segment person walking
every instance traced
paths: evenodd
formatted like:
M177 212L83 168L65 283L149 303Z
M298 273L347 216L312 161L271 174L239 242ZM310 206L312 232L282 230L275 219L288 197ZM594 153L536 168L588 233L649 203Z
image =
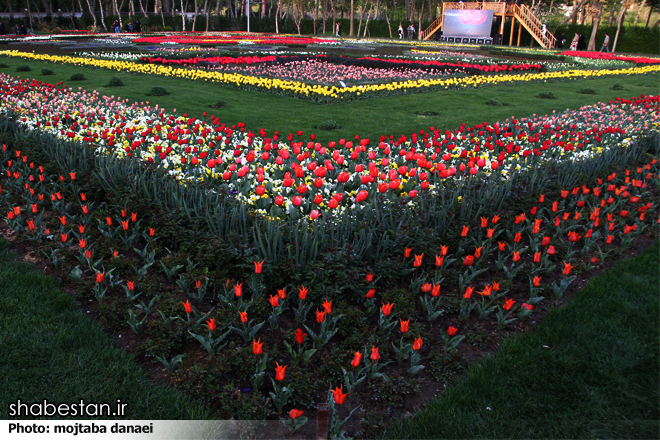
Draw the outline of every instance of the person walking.
M408 39L411 40L413 39L413 36L415 32L414 24L413 26L412 22L408 28Z
M608 53L610 52L608 47L610 36L609 38L609 34L606 33L605 36L602 47L601 46L600 52L602 52L604 51Z
M571 43L570 48L571 51L576 51L578 46L579 38L580 38L578 33L575 33L575 35Z
M404 35L404 31L401 22L398 29L399 40L403 39Z
M342 23L338 22L336 24L336 35L337 37L341 37L341 24Z

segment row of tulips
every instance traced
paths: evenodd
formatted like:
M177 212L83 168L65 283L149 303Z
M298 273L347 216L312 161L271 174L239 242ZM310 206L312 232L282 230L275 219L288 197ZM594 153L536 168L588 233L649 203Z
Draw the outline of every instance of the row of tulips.
M458 315L440 336L445 352L455 351L465 336L457 334L467 318L474 314L481 321L496 316L498 330L531 316L546 290L559 299L575 278L571 273L578 253L595 265L618 249L624 249L651 224L659 224L657 203L658 161L654 159L645 165L598 179L594 184L575 187L552 195L541 194L529 213L521 213L507 223L498 216L479 219L476 225L461 225L458 242L441 246L431 262L408 247L402 255L401 264L411 266L415 275L410 287L420 294L415 316L426 316L429 327L443 315L448 300L455 295L461 296ZM0 203L8 205L7 224L34 242L47 244L51 235L62 237L50 246L52 255L60 251L77 257L84 269L79 265L71 271L71 277L80 280L91 278L93 295L100 301L116 297L123 287L130 303L127 323L134 332L141 333L156 327L157 297L149 303L137 302L138 291L156 258L146 250L156 240L154 228L141 230L137 214L123 209L120 217L101 220L92 200L84 194L79 195L80 213L72 214L65 193L76 193L78 180L74 171L67 176L45 176L45 170L20 151L12 151L3 144L2 176L4 183L0 188ZM272 309L268 318L271 330L277 330L282 314L288 314L300 327L290 329L296 344L295 348L284 342L275 350L289 353L290 364L270 362L259 333L265 323L254 324L247 310L260 299L256 293L248 301L239 282L227 282L218 297L221 308L216 311L203 301L210 281L197 280L192 289L181 276L178 283L182 291L181 314L170 316L160 313L165 323L184 322L188 332L211 356L232 354L222 352L232 331L248 344L254 356L254 372L245 377L257 391L272 369L270 399L278 413L295 400L295 383L287 383L287 368L311 368L310 359L337 334L337 323L341 318L327 297L321 305L308 301L309 288L298 287L298 306L284 287L267 299ZM380 301L379 273L368 272L364 277L363 312L369 316L378 313L375 332L385 335L401 334L400 345L385 349L400 362L408 360L407 373L414 376L423 372L422 349L431 350L421 335L409 337L412 316L396 316L396 304ZM343 372L343 383L328 394L329 404L341 405L366 382L386 378L382 370L390 363L382 358L382 347L372 345L369 356L358 348L346 347L346 368ZM105 237L124 240L124 252L142 241L148 245L139 256L144 266L135 276L113 272L95 260L92 248ZM520 278L523 273L530 279L530 293L500 289L500 280ZM293 429L302 412L293 407L285 424ZM258 283L264 267L264 261L254 261L254 275ZM553 284L542 283L543 278L553 275L558 269L562 275ZM458 273L458 286L444 284L452 274ZM305 316L315 307L315 318L310 324ZM191 305L190 298L207 309L202 312ZM67 236L72 233L78 237L78 243L70 243ZM162 263L165 277L175 271ZM65 196L58 191L45 198L47 190L61 189ZM306 335L313 339L312 349L307 345ZM120 258L119 251L112 251L112 258ZM166 367L173 362L163 358ZM120 224L114 233L110 227ZM339 430L339 421L332 428Z
M660 58L655 57L655 58L643 56L620 55L612 53L580 51L562 51L561 55L579 58L584 58L606 60L615 60L632 62L636 64L660 64Z
M209 45L230 44L239 44L242 42L248 42L256 44L279 45L296 45L319 44L340 44L336 39L328 38L312 38L288 35L260 33L259 34L237 33L227 33L196 35L192 34L182 34L145 37L141 37L133 39L133 43L154 44L168 44L172 43L181 44Z
M92 67L96 67L125 72L181 78L199 81L213 82L255 90L287 95L324 102L331 102L420 91L478 87L491 84L513 84L532 81L542 81L562 79L578 79L602 76L644 74L660 71L660 65L655 65L625 69L575 70L556 72L504 74L471 76L459 78L441 78L398 81L361 85L353 85L348 87L312 84L299 81L257 77L235 73L181 68L116 60L100 60L89 58L39 54L11 51L0 51L0 55Z
M225 188L244 203L271 217L308 216L314 220L326 212L367 207L376 199L388 204L403 202L414 206L418 194L439 194L448 181L502 179L521 170L549 163L577 162L619 149L658 125L658 97L643 97L631 100L621 100L549 116L507 120L502 123L485 123L443 132L434 128L398 138L382 136L376 143L368 139L341 140L324 145L315 141L313 133L307 139L302 132L281 136L276 132L269 137L263 128L257 133L247 130L244 123L229 127L212 116L209 122L195 118L168 114L157 108L130 106L95 93L77 92L33 81L17 80L4 76L0 106L4 114L14 117L25 128L84 143L96 153L153 163L183 181L209 181L219 188Z

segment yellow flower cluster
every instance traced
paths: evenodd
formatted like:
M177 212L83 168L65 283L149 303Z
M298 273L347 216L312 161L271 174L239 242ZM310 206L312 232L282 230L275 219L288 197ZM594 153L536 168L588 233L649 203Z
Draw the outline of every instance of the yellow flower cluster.
M30 53L15 51L0 51L1 55L82 66L102 68L125 72L172 77L234 85L238 87L247 86L322 98L341 98L373 92L389 91L394 92L431 87L458 88L471 88L486 84L512 83L534 81L544 81L552 79L572 79L616 75L628 75L645 74L660 71L660 65L652 65L619 69L608 69L592 70L580 69L552 72L484 75L464 77L411 80L386 83L362 85L339 88L335 86L315 85L272 78L263 78L233 73L228 73L150 64L144 64L119 60L104 60L66 56Z

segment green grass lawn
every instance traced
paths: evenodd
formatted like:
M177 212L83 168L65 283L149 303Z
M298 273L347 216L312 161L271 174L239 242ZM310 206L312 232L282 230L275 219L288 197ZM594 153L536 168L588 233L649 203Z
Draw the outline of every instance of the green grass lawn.
M542 115L604 101L616 98L659 93L660 74L599 78L541 83L532 82L518 85L501 85L472 89L427 92L341 103L321 104L294 98L206 83L173 78L140 75L97 69L4 57L0 61L8 66L0 71L15 76L34 78L52 83L63 82L74 89L96 90L102 94L127 99L131 102L157 104L170 112L175 107L178 113L201 117L203 112L217 116L225 124L247 123L247 130L257 131L264 127L270 135L276 130L285 134L303 131L307 134L315 133L320 142L356 137L377 139L382 135L399 137L432 126L443 129L455 129L464 123L469 126L484 122L502 121L512 116L525 117L535 114ZM341 128L327 132L314 128L328 119L335 121ZM147 96L152 86L162 86L171 94L164 96ZM105 87L113 76L121 77L125 85L121 87ZM70 76L76 73L84 73L87 79L82 81L69 81ZM541 99L536 96L543 92L552 92L557 99ZM228 104L223 108L215 109L208 107L221 100ZM32 72L17 72L16 67L30 65ZM40 71L45 68L53 70L55 75L43 76ZM580 89L592 88L596 94L580 94ZM494 106L485 104L494 99L506 105ZM612 90L614 84L621 84L625 90Z
M28 403L41 402L45 399L52 403L75 403L83 399L87 402L114 402L118 399L127 404L124 419L205 419L209 417L205 409L191 402L189 398L151 382L132 356L113 347L112 339L83 313L70 295L61 291L54 280L35 272L31 265L16 261L16 255L7 250L8 242L1 240L0 248L0 419L8 419L9 405L19 399ZM23 416L18 419L30 419ZM74 417L80 419L89 417Z
M658 296L660 287L660 247L657 243L639 256L625 261L605 274L594 279L563 308L551 311L531 333L516 336L506 341L498 354L470 368L467 376L415 417L407 420L387 434L393 438L659 438L660 360L660 317Z

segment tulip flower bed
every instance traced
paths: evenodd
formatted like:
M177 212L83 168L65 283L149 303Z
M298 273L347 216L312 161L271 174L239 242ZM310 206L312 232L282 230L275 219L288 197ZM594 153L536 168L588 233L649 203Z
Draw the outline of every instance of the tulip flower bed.
M584 58L604 60L613 60L633 62L638 65L641 64L660 64L660 58L656 58L636 56L630 56L618 55L611 53L579 51L563 51L561 55L579 58Z
M274 34L260 33L256 34L240 33L221 33L217 35L205 33L204 35L195 35L191 32L189 35L183 34L146 37L141 37L133 39L133 43L154 44L187 44L204 45L237 44L245 43L254 44L283 45L331 44L340 44L337 40L329 38L311 38L278 34Z
M331 404L331 431L338 436L348 408L369 421L362 426L363 434L383 419L422 402L406 396L430 397L471 358L470 345L482 341L491 350L508 331L529 329L530 322L569 291L577 276L616 259L638 238L658 235L658 97L632 98L542 117L523 118L441 132L436 129L376 142L361 139L318 145L311 136L252 133L243 123L229 129L213 117L209 122L148 107L130 106L96 94L2 76L0 91L1 127L15 136L5 136L0 157L0 204L7 227L38 251L86 304L94 303L95 315L121 336L127 348L164 367L161 377L205 401L223 418L277 418L293 430L319 401Z
M454 89L506 83L513 84L524 82L587 78L592 77L616 75L647 74L660 71L660 65L656 65L624 69L576 70L557 72L529 73L511 73L503 74L411 80L348 86L309 84L304 82L253 76L196 69L177 68L119 60L100 60L88 58L39 54L14 51L0 51L0 55L50 62L71 64L90 67L97 67L124 72L166 76L231 85L250 90L266 91L272 93L294 96L321 102L333 102L406 93L410 92Z

